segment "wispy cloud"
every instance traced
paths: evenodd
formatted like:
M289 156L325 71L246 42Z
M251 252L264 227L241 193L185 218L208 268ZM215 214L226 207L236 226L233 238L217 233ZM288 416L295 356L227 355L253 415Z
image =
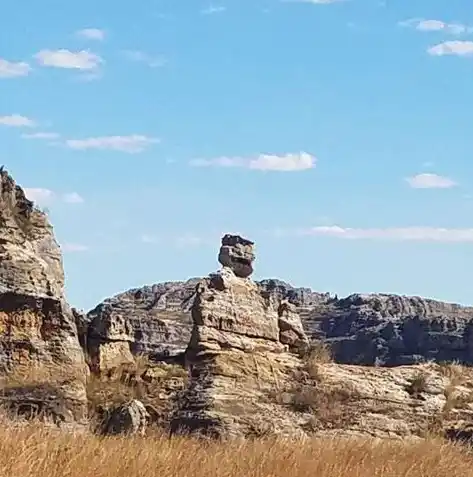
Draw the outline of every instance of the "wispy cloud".
M76 34L77 36L88 40L92 40L101 41L105 39L105 31L101 29L95 28L87 28L77 31Z
M77 204L84 203L84 199L81 195L76 192L71 192L63 195L63 198L64 202L73 204Z
M456 40L454 41L447 41L439 44L432 47L427 50L430 55L435 56L444 56L448 55L465 56L473 56L473 41L462 41Z
M157 138L153 138L143 135L129 135L127 136L113 136L93 137L82 139L72 139L66 140L66 144L69 148L79 150L87 150L92 149L117 151L129 153L138 153L142 152L154 143L158 143L161 141Z
M27 139L39 139L50 140L57 139L61 136L57 133L51 132L37 132L35 133L25 133L21 135L22 138Z
M205 15L210 15L218 13L222 13L226 11L226 7L222 6L210 6L201 10L201 13Z
M42 206L49 205L54 199L55 195L53 191L49 189L41 188L25 188L24 191L27 198L37 204Z
M99 56L89 51L82 50L82 51L75 52L65 49L60 49L56 50L42 50L33 56L38 62L41 65L45 67L51 67L67 69L85 70L87 71L96 69L103 63L103 59Z
M122 52L128 60L143 63L152 68L163 67L166 63L166 59L162 56L149 54L142 51L136 50L126 50Z
M421 173L405 179L408 184L413 188L420 189L428 189L437 188L444 189L451 188L457 186L456 182L450 178L431 173Z
M455 35L459 35L473 32L473 28L467 25L459 23L449 23L439 20L421 19L415 18L400 22L400 25L403 26L414 28L419 31L424 32L443 32L449 34Z
M456 243L473 243L473 228L448 228L426 227L421 226L413 227L371 228L347 228L335 225L333 226L319 226L301 230L296 233L300 235L322 237L329 237L341 239L356 240L375 240L398 241L431 242Z
M190 161L190 165L198 167L233 167L246 168L256 170L279 171L289 172L290 171L300 171L314 168L316 164L316 158L311 154L304 152L298 153L291 153L283 155L275 155L263 154L253 157L221 157L213 159L195 159Z
M26 76L30 73L32 69L28 63L24 62L11 62L7 60L0 58L0 78L12 78Z
M85 245L76 243L63 243L61 247L64 252L69 253L80 252L84 252L89 250L89 247Z
M45 188L24 188L25 194L28 199L41 206L46 206L50 205L56 201L60 200L67 203L74 204L83 203L84 199L76 192L72 192L63 194L56 194L53 190Z
M36 125L35 121L27 117L17 114L5 116L0 116L0 125L8 126L13 127L35 127Z

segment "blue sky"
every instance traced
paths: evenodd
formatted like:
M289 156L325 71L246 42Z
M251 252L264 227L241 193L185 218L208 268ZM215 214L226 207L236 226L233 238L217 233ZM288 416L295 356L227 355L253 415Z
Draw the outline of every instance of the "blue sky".
M344 295L355 292L386 292L420 295L473 305L470 272L473 268L473 87L473 12L469 0L416 0L407 2L371 0L322 1L236 0L186 0L94 1L18 0L2 4L0 19L0 160L35 201L47 208L64 252L68 297L73 305L88 309L107 296L135 286L203 275L215 270L220 236L226 232L237 232L257 241L256 278L278 277L297 285Z

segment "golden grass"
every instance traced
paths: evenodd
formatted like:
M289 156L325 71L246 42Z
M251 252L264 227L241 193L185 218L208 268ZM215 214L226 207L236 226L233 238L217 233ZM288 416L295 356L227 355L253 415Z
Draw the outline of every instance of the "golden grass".
M473 477L473 457L460 447L437 440L414 442L326 439L313 440L305 443L266 439L243 442L226 443L194 440L189 438L167 438L163 436L102 438L88 434L74 435L32 424L15 429L2 422L0 429L0 476L5 477L203 477L421 477Z

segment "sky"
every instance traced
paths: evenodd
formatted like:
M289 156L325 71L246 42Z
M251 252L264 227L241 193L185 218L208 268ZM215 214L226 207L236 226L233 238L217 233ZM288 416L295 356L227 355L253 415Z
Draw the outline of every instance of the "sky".
M103 299L132 287L205 275L219 268L216 257L223 233L238 233L256 242L255 278L282 278L291 284L339 294L382 292L422 296L473 305L471 274L473 265L473 11L470 0L283 0L167 0L111 1L16 0L2 3L0 18L0 161L39 206L47 211L64 254L67 298L73 306L89 310Z

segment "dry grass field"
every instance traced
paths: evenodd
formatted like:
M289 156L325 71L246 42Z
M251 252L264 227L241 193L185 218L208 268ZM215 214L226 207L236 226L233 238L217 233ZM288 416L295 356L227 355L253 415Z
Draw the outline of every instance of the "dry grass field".
M15 430L4 421L0 424L0 476L5 477L200 477L412 477L464 477L473 476L473 457L463 448L437 440L415 442L351 440L314 440L306 443L272 440L262 440L228 443L202 441L186 438L175 438L169 439L165 436L102 438L87 434L74 435L33 424Z

